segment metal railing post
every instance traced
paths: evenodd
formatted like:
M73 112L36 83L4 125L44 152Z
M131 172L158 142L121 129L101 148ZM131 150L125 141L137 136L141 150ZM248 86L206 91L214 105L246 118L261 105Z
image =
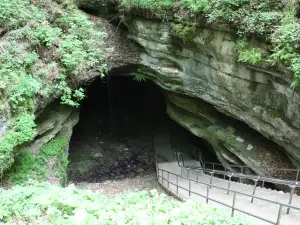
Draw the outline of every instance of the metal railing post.
M210 180L210 185L212 185L213 175L214 175L214 171L211 171L213 172L209 172L211 173ZM211 189L211 186L210 187Z
M211 186L207 185L207 189L206 200L206 204L208 204L208 199L209 201L208 197L209 199L209 191L210 187Z
M229 177L228 183L228 187L227 194L229 194L231 182L231 179L233 175L233 173L227 177Z
M189 197L191 197L191 180L189 178Z
M188 180L190 177L189 176L190 172L190 168L189 167L185 168L187 169L187 176Z
M244 167L242 165L241 170L241 174L243 174L243 169ZM239 182L242 183L242 180L240 179L242 179L240 175Z
M162 170L162 185L164 185L164 172L166 171Z
M253 197L255 194L258 181L258 180L259 179L255 180L254 188L252 193ZM254 199L254 197L251 198L251 203L253 203Z
M264 179L261 186L263 189L265 184L265 183Z
M184 168L185 163L184 165L184 161L182 153L180 153L182 161L182 164Z
M234 215L235 208L236 196L236 192L234 192L233 200L232 204L232 208L231 217L235 216Z
M178 179L178 175L176 173L176 192L178 196L179 190L179 186Z
M280 205L279 208L278 214L277 218L276 225L279 225L280 224L281 214L282 209L282 205Z
M225 174L227 172L227 168L225 164L224 168L225 166ZM224 173L224 178L223 178L225 181L226 176Z
M196 170L197 172L197 178L196 179L198 184L199 179L199 176L200 170Z
M295 186L292 186L292 190L290 194L289 203L287 204L291 205L293 196L295 192L296 186L297 184L298 186L298 181L297 183L296 181ZM287 209L287 214L289 214L290 210L290 208Z
M169 178L170 172L166 173L168 174L167 177L168 185L168 189L169 187L169 183L170 185Z
M177 160L178 166L181 167L180 164L180 157L178 156L181 154L177 151L176 150Z

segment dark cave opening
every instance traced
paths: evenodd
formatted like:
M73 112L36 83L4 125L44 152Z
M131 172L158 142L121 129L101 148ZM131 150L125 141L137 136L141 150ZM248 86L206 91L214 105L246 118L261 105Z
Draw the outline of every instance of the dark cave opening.
M109 179L121 179L155 172L155 158L153 142L153 133L162 128L167 129L170 137L170 144L172 149L184 152L195 158L195 152L200 151L204 151L206 160L217 162L217 158L206 143L193 135L188 131L169 118L166 113L164 93L162 89L153 82L149 80L142 82L134 81L132 76L125 76L113 75L104 80L97 78L87 87L87 96L81 106L79 123L75 126L69 149L69 180L77 182L80 181L97 182Z

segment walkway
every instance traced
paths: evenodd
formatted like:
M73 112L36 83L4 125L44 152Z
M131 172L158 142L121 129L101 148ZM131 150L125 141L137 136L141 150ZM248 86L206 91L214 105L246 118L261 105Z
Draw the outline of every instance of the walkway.
M290 213L286 215L287 209L286 207L281 207L280 219L278 216L280 205L269 202L267 200L288 204L290 193L283 193L282 191L278 191L265 188L257 187L255 195L258 199L254 198L253 203L251 203L254 186L231 181L230 184L230 190L228 194L228 181L220 178L213 177L211 189L209 186L211 177L202 173L192 170L187 171L186 168L179 167L178 162L174 160L175 161L163 162L157 163L158 171L158 181L167 189L175 195L183 199L190 199L198 201L200 203L207 203L207 196L209 197L208 204L218 207L226 207L232 214L232 209L223 205L226 205L235 208L233 214L240 210L242 212L244 211L258 217L261 217L270 222L268 223L258 219L256 224L272 224L295 225L300 225L300 211L295 209L290 209ZM155 139L161 139L155 142L160 144L155 146L158 155L163 151L165 155L169 148L168 140L163 141L160 135L155 135ZM300 208L300 196L294 195L292 205ZM186 165L191 166L199 166L199 162L190 160L185 162ZM221 202L217 203L212 200Z

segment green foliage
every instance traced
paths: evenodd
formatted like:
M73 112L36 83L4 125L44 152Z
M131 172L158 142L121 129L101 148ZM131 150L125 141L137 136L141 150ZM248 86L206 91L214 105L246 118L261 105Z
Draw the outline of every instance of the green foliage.
M87 190L78 189L71 185L67 188L63 188L46 184L39 184L37 185L19 186L6 190L0 190L1 194L0 205L0 222L7 224L11 224L15 221L33 224L56 224L61 225L76 224L80 225L109 224L154 224L158 225L173 224L187 224L210 225L220 224L243 225L252 224L244 218L238 215L232 219L226 210L212 208L205 205L201 206L194 202L190 201L182 203L176 200L172 200L164 194L160 194L155 190L150 191L128 192L118 195L114 198L109 198L99 192L94 192Z
M12 86L11 93L10 91L9 101L14 111L19 110L23 110L20 112L25 112L32 107L33 103L33 99L38 91L41 87L40 83L30 75L23 75L18 78L16 84Z
M196 24L192 23L179 23L177 24L173 24L172 26L172 30L175 34L177 36L184 41L192 41L193 39L196 35L195 31L196 27Z
M262 59L263 53L261 49L256 47L252 47L245 39L240 39L242 40L238 40L236 44L236 49L238 53L238 61L248 63L255 65L258 64L262 62Z
M102 49L99 47L104 44L104 39L106 36L106 32L96 31L94 28L95 24L89 20L87 16L83 14L78 11L72 10L73 11L68 11L61 17L56 20L57 24L64 32L58 45L57 52L60 58L62 65L70 75L80 75L84 72L90 69L97 69L102 72L103 68L100 64L100 60L102 59Z
M212 4L210 0L181 0L181 5L182 7L190 10L195 13L202 13L207 12L210 8Z
M61 181L65 181L67 176L66 173L68 162L67 158L64 152L68 143L66 137L57 137L51 141L43 146L37 156L30 152L21 152L17 157L14 165L8 172L9 182L16 184L20 184L25 182L29 180L33 180L42 181L46 178L53 177L60 179Z
M0 31L2 26L3 27L7 29L16 28L16 27L24 25L28 19L29 20L31 18L31 14L30 13L27 9L27 1L19 0L1 0L0 3Z
M237 45L238 61L257 65L260 64L275 66L283 65L290 69L294 76L294 80L290 87L295 88L300 81L300 55L299 51L300 35L300 25L296 15L296 11L299 4L297 0L292 0L288 1L282 0L266 0L262 1L240 0L185 0L175 1L127 0L120 0L121 7L128 9L135 7L159 12L163 9L169 9L173 8L174 15L177 23L172 25L172 30L177 36L183 40L189 40L193 39L193 26L186 25L192 21L197 21L199 13L204 16L206 24L225 23L236 29L238 39L244 39L249 44L255 38L261 42L263 39L269 46L269 48L263 49L254 45L250 44L240 47L238 40Z
M102 48L106 34L101 26L101 28L93 22L83 13L76 9L72 0L59 1L55 1L63 5L64 9L59 5L53 1L35 0L37 1L7 0L3 0L0 4L0 31L2 25L11 29L17 29L10 32L8 36L9 43L2 46L0 57L0 91L5 98L8 98L11 107L18 113L30 110L35 98L36 94L41 91L45 97L51 92L55 91L55 86L56 80L61 81L59 74L64 74L65 78L64 83L62 103L77 106L73 101L68 101L68 95L81 99L83 93L82 89L73 92L75 94L70 94L72 88L78 76L86 73L90 70L102 72L106 66L100 62L103 60ZM55 74L44 72L45 76L39 77L39 71L34 70L42 60L47 65L53 65L53 62L58 62L56 65L59 72ZM26 23L30 18L30 22ZM42 91L46 89L49 91Z
M61 104L64 104L69 105L75 107L79 107L79 103L85 96L84 91L81 87L77 90L73 90L68 86L65 75L60 75L60 81L56 86L55 84L55 89L59 90L62 94L61 99Z
M13 164L14 156L18 152L16 147L30 140L34 136L35 128L33 113L37 95L44 97L54 96L61 97L62 103L77 107L84 96L84 89L72 90L79 84L80 76L87 74L91 70L102 73L106 65L102 63L103 57L102 48L106 35L102 26L91 21L89 17L77 9L72 0L36 0L32 1L26 0L0 0L0 33L7 32L1 40L0 63L0 90L1 102L6 103L1 105L0 112L17 123L9 125L8 131L0 140L0 175ZM26 162L30 161L29 153L21 153L18 158L20 165L26 166ZM27 128L17 129L20 123L27 124ZM35 168L22 168L27 171ZM66 165L65 159L61 164ZM37 162L43 160L38 158ZM15 178L20 180L24 178Z
M138 68L137 71L138 72L134 72L130 74L133 76L133 80L140 82L145 81L149 78L148 77L146 74L145 75L142 68Z
M39 45L43 45L43 44L48 47L51 47L54 42L57 41L62 32L63 31L59 28L53 28L47 21L43 21L40 23L33 24L29 27L26 27L23 32L24 32L24 36L28 39L33 46Z
M36 132L35 129L35 125L36 127L34 120L35 119L34 115L27 114L23 114L16 119L10 121L9 127L10 129L4 136L0 137L0 177L4 176L3 175L4 170L8 169L12 164L14 161L13 152L14 150L17 146L22 144L22 143L30 141L34 136Z
M120 0L120 5L121 7L132 8L151 9L160 10L167 9L171 9L173 5L173 0L163 0L159 1L155 0Z

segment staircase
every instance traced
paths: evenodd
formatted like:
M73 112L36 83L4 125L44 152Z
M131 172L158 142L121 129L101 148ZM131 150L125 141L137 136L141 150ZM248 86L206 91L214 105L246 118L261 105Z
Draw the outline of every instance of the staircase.
M295 180L288 180L273 178L268 176L262 177L263 176L250 175L240 172L233 173L227 170L218 170L205 168L205 162L200 163L195 160L183 160L179 152L173 152L169 149L164 147L168 145L166 143L162 145L155 143L155 151L158 156L163 151L165 155L168 150L173 155L173 159L168 161L157 161L157 175L159 183L166 189L174 195L182 199L191 199L197 201L202 204L207 203L216 207L224 207L228 209L229 213L233 216L238 212L251 216L255 220L255 224L272 224L295 225L300 225L300 196L295 195L295 188L300 187L300 183ZM264 182L289 186L292 190L287 193L270 189L264 187ZM245 180L251 180L253 184L239 183ZM154 138L161 136L157 133ZM261 186L257 186L260 182Z

